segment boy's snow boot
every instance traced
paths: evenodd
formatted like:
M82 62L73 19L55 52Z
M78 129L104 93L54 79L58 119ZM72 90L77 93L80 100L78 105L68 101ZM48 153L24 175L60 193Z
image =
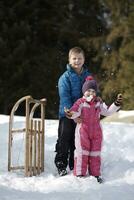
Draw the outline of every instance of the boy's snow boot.
M97 182L100 183L100 184L104 182L102 178L99 176L94 176L97 178Z
M66 175L67 173L66 167L63 161L59 161L55 162L56 164L56 166L58 170L59 175L62 176Z
M58 169L58 172L60 176L64 176L67 175L67 170L65 169Z

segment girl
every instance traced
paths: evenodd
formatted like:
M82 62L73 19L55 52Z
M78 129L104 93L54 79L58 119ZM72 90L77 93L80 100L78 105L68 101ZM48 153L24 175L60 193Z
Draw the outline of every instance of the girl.
M88 76L85 82L82 87L83 97L77 100L71 108L71 109L67 110L65 109L66 116L69 118L74 119L78 117L81 117L82 122L78 124L78 122L75 131L75 148L74 171L74 175L79 177L84 176L86 176L87 170L88 169L90 175L94 176L96 177L98 182L101 183L103 182L102 177L101 179L100 175L101 158L100 158L102 143L102 131L100 123L100 115L106 116L110 115L118 110L119 110L122 99L121 95L118 95L116 102L115 102L109 107L106 106L99 97L96 96L98 89L96 81L90 76Z

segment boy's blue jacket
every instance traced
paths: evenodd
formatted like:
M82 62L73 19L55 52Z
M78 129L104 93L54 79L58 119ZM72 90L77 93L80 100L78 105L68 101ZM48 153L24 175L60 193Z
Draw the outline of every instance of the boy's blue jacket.
M82 97L82 86L84 82L86 77L90 74L88 70L85 66L83 66L83 70L81 74L79 75L77 74L69 64L67 64L67 70L63 73L59 79L58 84L58 88L60 100L59 111L59 118L63 117L65 116L64 107L68 108L69 109L78 98Z

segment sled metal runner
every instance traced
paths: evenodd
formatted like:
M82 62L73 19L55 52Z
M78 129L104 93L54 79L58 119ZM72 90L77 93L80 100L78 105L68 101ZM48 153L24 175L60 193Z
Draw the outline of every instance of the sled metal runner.
M45 113L46 99L37 100L32 98L31 96L25 96L18 100L12 109L10 114L9 123L9 132L8 153L8 171L20 169L24 169L25 176L29 176L38 175L42 172L44 171L44 146L45 140L44 142L45 130L45 122L44 124L45 118ZM14 144L13 143L14 136L20 133L24 133L25 135L24 158L24 165L20 166L14 166L12 163L13 156L13 152L12 149ZM22 102L25 103L25 127L18 129L13 128L14 123L13 122L14 117L16 111ZM36 115L37 108L39 109L40 113L40 118L34 118L35 113Z

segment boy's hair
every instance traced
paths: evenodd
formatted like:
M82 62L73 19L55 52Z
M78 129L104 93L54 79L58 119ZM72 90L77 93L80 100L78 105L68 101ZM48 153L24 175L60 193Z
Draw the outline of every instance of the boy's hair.
M74 47L70 49L69 52L69 59L72 53L79 53L77 54L81 53L83 54L83 55L85 59L85 55L84 50L79 47Z

